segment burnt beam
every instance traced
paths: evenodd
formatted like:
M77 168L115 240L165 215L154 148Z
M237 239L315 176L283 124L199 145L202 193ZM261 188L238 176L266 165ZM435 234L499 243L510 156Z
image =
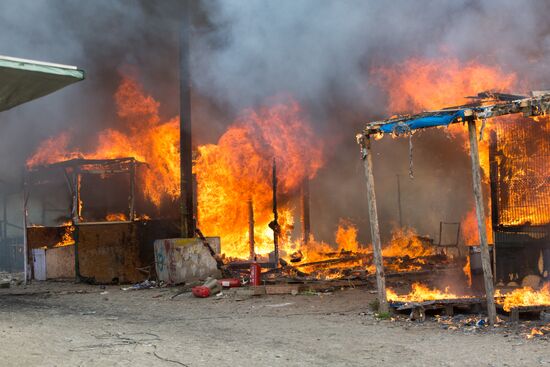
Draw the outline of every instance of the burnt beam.
M181 236L190 238L195 236L195 225L193 215L193 187L192 164L192 131L191 108L191 91L190 58L191 8L191 1L185 0L182 4L183 12L180 33L180 179L181 196L180 200Z
M386 290L385 276L382 255L378 216L377 215L377 207L374 182L372 156L370 136L368 135L358 134L357 139L361 149L361 157L363 161L367 191L367 200L373 247L374 262L376 270L377 293L379 304L379 312L388 312L389 308L387 299Z

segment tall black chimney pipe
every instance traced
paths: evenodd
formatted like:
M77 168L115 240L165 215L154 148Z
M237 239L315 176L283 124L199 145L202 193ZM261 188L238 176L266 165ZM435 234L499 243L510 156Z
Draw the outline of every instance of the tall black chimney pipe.
M180 34L180 153L181 195L180 202L181 206L180 210L181 216L181 237L191 238L195 236L195 225L193 215L193 189L192 166L192 132L191 109L191 90L190 67L190 51L191 13L192 7L189 0L184 0L182 5L183 10Z

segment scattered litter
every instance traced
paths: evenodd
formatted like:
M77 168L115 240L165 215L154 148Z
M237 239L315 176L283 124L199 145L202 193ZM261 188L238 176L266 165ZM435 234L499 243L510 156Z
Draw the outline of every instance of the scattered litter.
M81 315L92 315L96 314L96 311L84 311L86 312L82 312Z
M99 294L103 295L106 295L110 292L106 291L104 291Z
M157 283L158 282L154 281L145 280L144 282L138 283L135 284L130 287L124 287L120 289L124 291L131 290L137 290L154 288L163 286L162 282L157 284Z

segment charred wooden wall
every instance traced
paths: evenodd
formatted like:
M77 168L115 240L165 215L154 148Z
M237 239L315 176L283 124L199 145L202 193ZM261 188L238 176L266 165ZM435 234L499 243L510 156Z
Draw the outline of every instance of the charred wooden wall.
M134 283L147 279L148 273L137 269L149 267L154 273L154 240L161 238L173 238L179 236L179 228L177 222L164 220L155 220L153 221L118 222L78 225L74 233L77 243L77 253L80 276L98 283ZM51 248L60 241L65 231L65 227L32 227L27 229L29 249L44 247Z

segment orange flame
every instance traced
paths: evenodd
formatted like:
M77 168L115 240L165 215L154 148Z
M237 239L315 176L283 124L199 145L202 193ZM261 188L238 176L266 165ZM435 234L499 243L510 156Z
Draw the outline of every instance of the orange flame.
M175 199L179 196L179 127L178 118L173 118L167 121L161 121L159 114L159 103L150 96L146 95L141 86L137 81L129 77L124 77L115 94L119 116L125 123L124 130L106 129L99 133L95 149L85 152L72 145L72 135L68 132L64 132L57 136L46 140L40 145L32 157L27 160L27 167L43 165L75 158L102 159L133 157L140 161L148 163L148 169L141 171L140 185L146 197L158 207L163 197Z
M105 219L108 221L127 221L128 219L125 213L111 213L107 215Z
M289 237L294 224L294 210L288 198L299 192L303 179L314 177L323 163L320 140L313 132L308 122L304 119L296 102L278 104L255 111L248 110L222 135L217 144L210 144L199 147L199 154L194 167L198 184L198 222L204 233L211 233L221 237L225 256L237 258L245 258L249 257L248 233L249 225L248 201L252 199L254 211L254 234L256 255L264 255L273 251L273 232L267 225L273 220L272 203L272 161L274 157L277 165L279 224L281 228L281 248L296 248Z
M67 226L66 226L63 234L60 241L52 246L55 247L60 247L74 245L75 243L73 236L73 232L75 231L75 227L71 225Z
M407 256L410 258L416 258L424 256L436 255L435 247L429 245L419 237L414 229L410 228L402 228L400 229L395 229L392 233L392 237L389 245L385 246L382 250L383 257L403 257Z
M497 297L504 297L504 301L502 303L504 310L508 312L515 307L530 306L550 306L550 283L546 283L539 291L537 291L530 287L524 287L503 295L498 289L495 295Z
M376 68L372 70L372 74L379 77L378 81L388 92L389 101L388 109L392 114L418 112L418 110L431 110L468 103L466 96L471 96L486 90L501 91L506 91L515 85L517 79L515 74L504 74L500 68L490 66L475 62L463 63L454 58L428 59L412 58L398 65Z
M405 295L398 295L395 291L391 289L387 289L387 298L389 301L408 302L420 302L432 300L455 299L459 298L463 298L465 296L460 296L450 292L448 287L443 291L434 288L434 289L428 287L420 283L413 283L411 292Z
M479 234L476 211L475 207L469 211L463 219L461 223L461 233L463 237L464 244L467 246L477 246L480 242L479 238ZM493 243L492 221L490 217L487 215L485 220L487 231L487 240L489 244Z

